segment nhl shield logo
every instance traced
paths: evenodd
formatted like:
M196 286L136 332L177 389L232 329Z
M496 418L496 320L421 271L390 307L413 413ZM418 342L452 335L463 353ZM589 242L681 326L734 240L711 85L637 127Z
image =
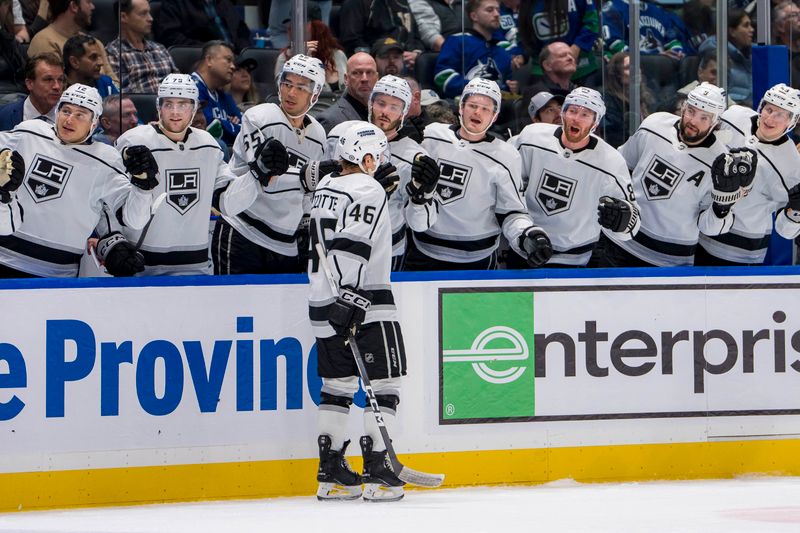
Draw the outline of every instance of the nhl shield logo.
M643 182L643 186L645 194L649 200L656 200L669 199L685 173L683 171L672 166L655 154L644 173Z
M548 170L544 170L538 185L535 196L538 203L546 215L551 216L569 210L577 184L576 180L562 176Z
M194 169L172 169L165 172L167 195L166 201L182 215L194 206L199 200L199 176L200 170L196 168Z
M33 199L37 203L56 199L61 197L73 168L71 165L37 154L34 158L27 176L25 180L25 186Z
M471 168L442 159L439 160L440 172L440 177L438 182L437 189L442 204L446 205L460 199L465 193L471 173Z

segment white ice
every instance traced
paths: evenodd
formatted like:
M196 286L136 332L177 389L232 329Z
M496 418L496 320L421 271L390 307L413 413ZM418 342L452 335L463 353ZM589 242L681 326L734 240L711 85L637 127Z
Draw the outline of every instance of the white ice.
M420 491L407 491L405 500L395 503L319 502L312 497L160 505L0 514L0 532L33 533L192 533L308 532L367 531L379 533L577 532L606 533L640 532L759 533L800 532L800 477L759 477L727 480L598 484L583 484L565 481L530 487L486 487Z

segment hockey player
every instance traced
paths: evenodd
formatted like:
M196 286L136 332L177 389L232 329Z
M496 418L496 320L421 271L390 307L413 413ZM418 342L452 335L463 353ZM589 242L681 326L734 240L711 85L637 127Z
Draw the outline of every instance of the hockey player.
M25 163L20 153L7 149L1 149L0 154L0 235L11 235L22 222L22 213L15 193L22 183L25 173Z
M223 154L216 140L204 130L190 127L198 105L198 89L191 76L183 74L170 74L160 83L157 97L158 123L139 126L123 134L115 143L120 152L133 145L146 145L154 155L163 178L154 193L166 193L165 205L156 211L143 239L141 231L123 228L122 233L130 242L138 243L145 262L144 275L169 275L210 274L208 255L208 226L211 207L226 215L235 215L251 205L258 192L260 182L266 185L273 174L286 172L286 150L277 142L263 144L256 163L250 164L250 170L238 180L223 159Z
M499 236L502 231L513 250L523 256L531 266L542 266L552 255L551 245L546 233L533 224L521 196L521 168L520 155L512 146L486 133L497 119L501 103L500 90L495 82L478 78L470 81L464 88L460 102L460 126L435 123L426 126L423 146L439 164L440 172L437 189L441 204L437 221L425 232L414 232L405 261L404 270L484 270L496 268Z
M26 162L27 172L17 196L26 218L11 236L0 237L0 277L73 277L77 275L81 256L88 239L98 225L105 208L124 225L136 229L142 228L149 218L152 201L152 190L158 185L158 167L150 151L143 146L130 146L122 156L111 146L89 141L102 112L102 102L96 89L76 83L63 93L58 103L55 126L39 119L21 122L11 133L8 143L9 148L18 151ZM101 237L97 247L98 254L111 275L131 275L143 268L141 258L130 244L118 232Z
M623 239L629 239L638 229L640 223L638 210L625 160L618 151L593 134L605 113L605 106L599 91L579 86L566 97L561 111L563 126L539 123L526 126L515 141L522 160L522 180L527 184L525 196L528 211L552 241L553 255L548 262L547 266L584 266L588 263L603 226ZM516 254L509 254L508 268L526 268L525 262Z
M743 106L733 106L721 115L722 129L732 132L735 145L745 145L757 150L759 159L752 190L733 207L735 219L730 232L716 236L707 236L701 233L699 245L695 258L695 265L743 265L762 264L765 258L773 225L772 214L776 212L775 227L782 236L793 240L800 232L800 156L788 134L795 126L800 116L800 92L783 84L777 84L764 94L757 112Z
M654 113L646 118L632 137L619 149L630 168L634 191L641 213L641 227L631 240L623 240L620 235L603 228L598 261L600 266L669 266L692 265L700 232L710 235L718 235L729 231L733 223L732 206L752 183L756 162L756 153L746 148L731 150L730 155L715 134L720 116L726 109L726 96L724 90L704 82L690 92L679 118L669 113Z
M359 439L365 463L363 477L352 471L344 455L349 442L346 438L350 405L359 385L358 371L346 339L353 331L360 350L374 356L365 359L367 372L388 430L392 427L399 402L400 377L406 374L406 356L390 283L391 243L391 227L385 190L373 177L387 147L386 137L380 129L366 122L357 122L340 137L342 172L326 175L319 184L314 195L310 227L312 246L321 243L326 251L327 258L312 254L308 269L310 282L309 315L314 333L317 338L318 370L322 383L319 411L319 464L317 497L322 500L337 499L355 499L363 494L364 500L393 501L403 497L403 484L390 468L385 447L373 414L367 409L364 413L365 435ZM326 261L338 287L335 294L319 261Z
M234 144L230 167L237 176L249 172L256 153L265 142L275 139L285 146L288 156L288 171L269 180L268 185L261 187L253 204L238 215L224 215L217 223L212 240L212 257L216 274L275 273L299 272L305 268L298 257L298 238L304 213L304 192L298 177L299 169L305 162L323 160L325 133L321 125L308 113L317 101L325 82L325 68L318 59L298 54L286 62L278 78L279 104L265 103L251 108L243 115L241 131Z
M384 187L389 195L389 212L392 225L392 270L401 270L406 247L406 232L408 226L414 231L426 231L436 220L438 209L438 199L434 196L439 174L438 165L419 144L401 131L412 101L412 92L407 81L391 74L381 78L374 87L370 97L368 107L369 121L383 131L389 142L385 157L387 161L379 167L374 176ZM331 160L337 159L340 135L357 121L348 121L334 127L328 134L325 156ZM314 168L307 168L302 176L307 176ZM322 173L328 169L328 165L322 164Z

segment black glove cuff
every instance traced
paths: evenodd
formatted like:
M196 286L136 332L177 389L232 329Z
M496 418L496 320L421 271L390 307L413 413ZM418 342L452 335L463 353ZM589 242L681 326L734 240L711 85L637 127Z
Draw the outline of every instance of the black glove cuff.
M125 237L119 232L114 232L99 240L96 249L98 258L102 261L106 260L111 249L118 244L126 241Z

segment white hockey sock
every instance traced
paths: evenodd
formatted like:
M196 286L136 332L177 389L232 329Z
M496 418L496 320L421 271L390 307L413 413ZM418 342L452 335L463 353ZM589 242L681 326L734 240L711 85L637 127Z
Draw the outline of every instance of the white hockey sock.
M318 416L318 421L319 433L329 435L331 439L331 446L333 450L341 450L347 435L349 411L345 411L339 408L333 408L327 405L320 405Z
M385 445L376 421L375 416L370 407L368 406L364 408L364 426L365 434L373 439L373 451L382 451L386 449ZM395 434L394 428L396 424L396 413L394 410L382 407L381 411L386 428L390 436Z

